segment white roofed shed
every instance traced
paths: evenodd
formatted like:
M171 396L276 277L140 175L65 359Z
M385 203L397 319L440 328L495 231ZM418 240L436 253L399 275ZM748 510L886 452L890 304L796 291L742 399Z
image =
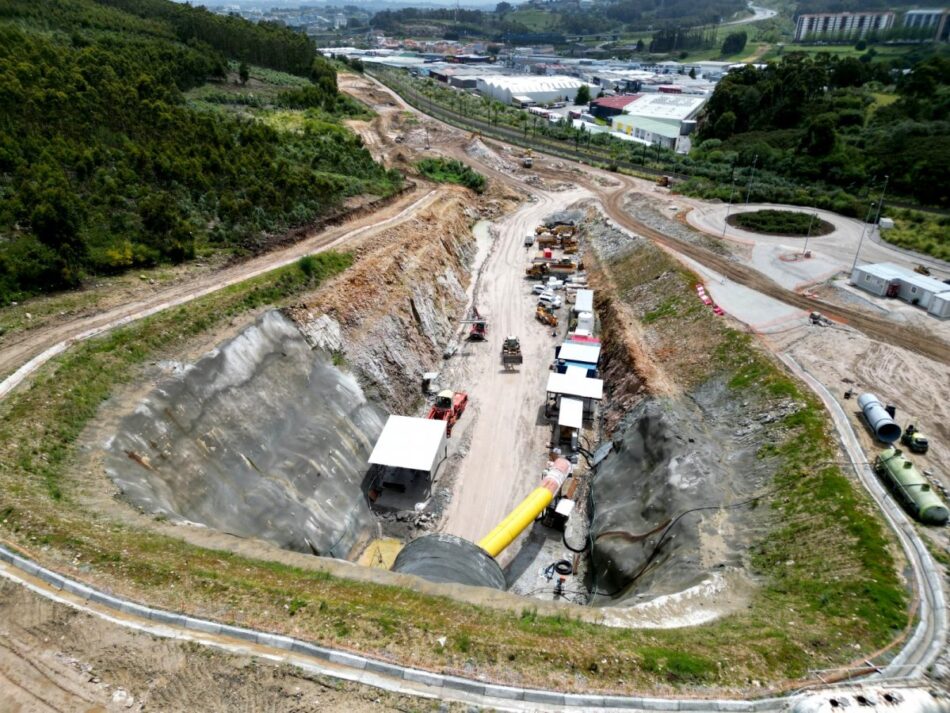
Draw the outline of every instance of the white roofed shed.
M385 467L421 471L432 474L447 455L446 423L441 420L418 418L395 415L390 415L369 459L370 464Z

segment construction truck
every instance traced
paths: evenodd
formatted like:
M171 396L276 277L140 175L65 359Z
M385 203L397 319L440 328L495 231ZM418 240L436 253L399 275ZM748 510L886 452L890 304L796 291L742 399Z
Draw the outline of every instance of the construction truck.
M544 324L553 327L557 327L558 323L558 317L554 312L554 308L539 302L536 309L536 318Z
M446 422L446 436L451 438L452 428L462 415L467 405L468 398L467 393L444 390L438 393L434 402L426 418L433 420L441 420Z
M519 365L523 363L523 357L518 337L514 336L507 336L502 345L501 357L503 366L508 369L515 365Z
M477 309L473 307L472 312L472 319L463 321L470 324L468 339L471 341L485 341L487 337L487 323L480 315Z
M925 454L929 448L929 442L925 435L915 428L914 424L909 424L901 436L901 443L914 453Z
M540 279L552 276L563 277L572 274L577 271L579 265L568 258L560 259L539 259L526 269L526 277L530 279Z
M556 236L561 237L570 237L574 235L576 229L574 225L562 223L554 226L549 230Z
M656 184L658 187L671 188L673 184L673 180L671 176L666 175L662 175L657 179Z
M533 164L533 155L531 149L527 149L523 155L521 161L522 166L525 168L532 168Z

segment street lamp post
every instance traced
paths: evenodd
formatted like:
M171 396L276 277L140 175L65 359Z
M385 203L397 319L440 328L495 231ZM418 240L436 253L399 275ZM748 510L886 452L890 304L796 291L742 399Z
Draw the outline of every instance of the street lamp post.
M802 253L802 255L805 255L807 251L807 245L810 238L810 234L813 227L814 222L817 217L817 212L812 214L812 218L809 224Z
M878 234L880 238L880 231L879 224L881 212L883 205L889 179L889 175L885 175L885 179L881 195L878 202L878 206L875 218L874 225L878 227Z
M863 243L863 240L867 231L867 226L876 203L872 201L869 206L868 212L866 216L855 255L851 269L852 274L856 266L858 260L861 247Z
M728 220L731 210L731 206L733 201L735 190L735 174L733 174L732 185L729 202L725 219L721 238L724 238L728 225Z
M745 203L748 205L750 200L751 193L751 189L754 181L754 174L758 156L755 153L754 157L751 170L750 177L747 189L747 194Z

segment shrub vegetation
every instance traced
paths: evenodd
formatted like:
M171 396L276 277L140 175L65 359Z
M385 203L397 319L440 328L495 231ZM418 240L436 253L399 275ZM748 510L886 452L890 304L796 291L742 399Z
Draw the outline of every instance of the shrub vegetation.
M458 184L466 187L478 193L483 193L486 181L484 176L476 172L467 165L457 160L440 158L428 158L420 161L416 164L420 172L425 176L437 182Z
M0 305L39 292L77 286L85 275L117 272L133 267L188 260L199 252L218 249L237 250L266 247L267 236L336 209L347 196L367 192L382 194L394 191L400 179L374 162L357 137L342 127L337 119L360 108L337 92L335 70L317 54L306 37L267 23L255 24L163 0L49 0L43 3L9 0L0 6ZM234 95L231 85L239 82L237 71L229 78L229 63L236 68L239 62L258 63L277 73L294 73L300 80L272 100L277 105L308 111L311 119L300 132L280 132L248 111L264 105L249 92ZM211 81L220 89L201 106L188 103L183 92ZM208 110L216 101L243 104L244 113Z
M827 235L834 230L834 226L810 213L768 209L756 211L737 213L729 216L728 221L731 225L754 232L773 235L796 237Z

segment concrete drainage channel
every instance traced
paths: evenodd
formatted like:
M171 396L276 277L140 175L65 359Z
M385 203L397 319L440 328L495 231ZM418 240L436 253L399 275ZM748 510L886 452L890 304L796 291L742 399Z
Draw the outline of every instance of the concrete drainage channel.
M694 700L565 693L505 686L415 669L305 642L295 638L214 622L157 609L113 596L42 567L0 545L0 575L44 597L120 626L160 637L191 641L241 655L252 655L272 661L291 664L305 670L406 695L463 702L500 710L523 711L535 710L722 711L748 712L773 711L808 713L855 705L871 710L916 711L922 713L950 711L950 699L940 698L921 688L902 688L898 676L894 676L893 685L884 687L881 680L868 687L847 687L752 701L716 699ZM917 676L918 669L926 665L921 659L914 667L891 665L904 671L907 679ZM931 658L933 644L923 659Z

